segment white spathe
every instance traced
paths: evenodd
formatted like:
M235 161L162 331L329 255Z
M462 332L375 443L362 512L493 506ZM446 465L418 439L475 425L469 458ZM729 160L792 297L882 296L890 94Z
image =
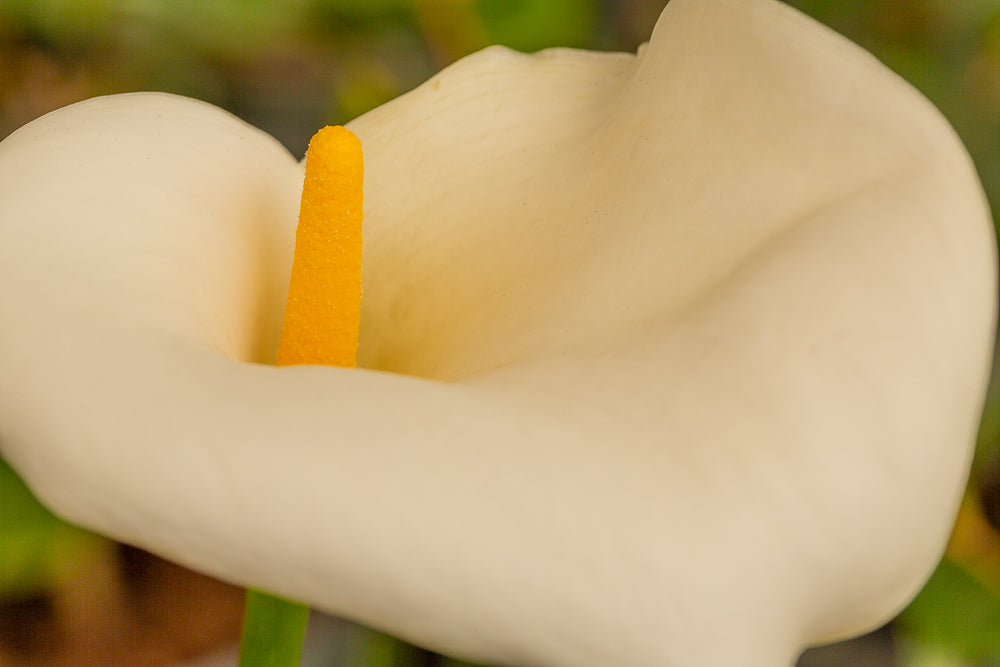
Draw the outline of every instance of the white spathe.
M995 240L981 187L964 149L931 105L869 55L798 13L770 0L673 0L639 56L555 50L529 56L492 48L456 63L420 88L350 123L365 145L366 219L360 370L264 366L275 350L290 262L302 168L274 140L212 106L156 93L96 99L53 112L0 143L0 449L50 506L71 520L228 580L276 592L447 652L502 664L559 666L787 666L806 645L872 629L895 614L919 589L941 555L966 477L990 364L995 314Z

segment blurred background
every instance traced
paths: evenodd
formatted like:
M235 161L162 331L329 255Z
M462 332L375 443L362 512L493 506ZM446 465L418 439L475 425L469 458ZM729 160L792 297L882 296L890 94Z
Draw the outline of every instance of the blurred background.
M84 0L0 0L0 138L48 111L91 96L135 90L162 90L200 98L228 109L280 139L300 157L313 131L325 124L342 123L410 89L456 59L495 42L529 52L554 45L632 51L649 36L665 0ZM61 523L39 505L9 467L0 460L0 667L119 665L233 665L242 605L242 591ZM866 47L929 96L952 122L973 154L995 211L1000 210L1000 0L793 0L794 5ZM896 621L867 638L806 653L800 667L835 665L1000 666L1000 395L994 383L982 426L972 480L945 560L920 596ZM338 620L316 616L311 626L303 664L364 666L461 664Z

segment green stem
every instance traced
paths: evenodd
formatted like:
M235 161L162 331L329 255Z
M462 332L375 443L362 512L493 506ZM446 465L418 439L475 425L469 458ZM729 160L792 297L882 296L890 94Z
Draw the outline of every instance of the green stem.
M259 591L247 589L239 667L299 667L304 637L309 616L309 607Z

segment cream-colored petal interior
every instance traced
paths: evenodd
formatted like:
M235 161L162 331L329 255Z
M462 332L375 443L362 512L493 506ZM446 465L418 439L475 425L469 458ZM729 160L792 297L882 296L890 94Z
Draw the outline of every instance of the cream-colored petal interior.
M917 589L940 555L964 480L986 378L994 317L994 240L976 175L951 131L925 101L868 56L802 16L770 0L672 0L640 57L553 50L529 57L494 48L461 61L415 91L351 123L366 149L366 215L361 365L369 370L262 366L274 347L302 171L274 141L205 104L162 96L109 97L55 113L21 130L0 146L0 448L45 500L69 518L215 575L298 598L443 650L498 663L556 665L787 665L805 644L875 626L896 611Z

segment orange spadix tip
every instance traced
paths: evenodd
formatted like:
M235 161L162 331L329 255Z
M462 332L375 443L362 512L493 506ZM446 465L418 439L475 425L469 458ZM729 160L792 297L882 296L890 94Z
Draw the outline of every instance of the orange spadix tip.
M355 135L343 127L324 127L311 140L306 154L305 174L290 283L277 359L277 365L315 364L354 367L360 322L363 198L363 164L361 143Z

